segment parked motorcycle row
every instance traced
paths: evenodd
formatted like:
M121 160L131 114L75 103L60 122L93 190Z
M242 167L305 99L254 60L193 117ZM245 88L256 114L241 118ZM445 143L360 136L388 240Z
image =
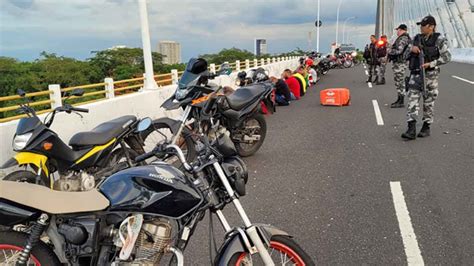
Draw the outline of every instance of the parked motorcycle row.
M222 64L218 73L209 73L207 62L202 59L190 59L175 92L161 107L168 110L183 109L180 120L165 118L154 120L132 116L124 116L101 124L90 131L75 134L67 146L51 128L57 113L75 114L88 113L87 109L75 107L67 103L70 97L83 95L83 91L78 89L64 94L64 105L54 109L42 122L28 102L23 91L18 91L25 101L19 110L28 116L19 121L12 145L16 155L1 166L1 169L22 168L9 174L0 183L0 265L116 265L133 264L156 265L160 264L185 265L184 252L199 222L209 213L209 242L211 263L217 265L314 265L311 259L288 233L269 225L251 223L239 199L246 195L248 172L245 162L241 158L256 153L265 139L267 125L260 109L275 110L272 98L273 86L265 73L257 71L240 74L237 81L242 87L234 91L213 84L212 80L218 76L228 74L231 68ZM245 226L231 226L223 213L224 207L232 203ZM217 217L226 233L221 246L216 249L211 217Z

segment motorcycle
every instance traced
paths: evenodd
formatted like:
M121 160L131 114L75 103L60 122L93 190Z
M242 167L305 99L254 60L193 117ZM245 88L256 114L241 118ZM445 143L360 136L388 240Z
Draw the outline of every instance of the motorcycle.
M203 102L209 99L208 95L222 88L209 83L210 80L230 70L222 66L218 73L214 74L209 73L207 69L207 62L203 59L192 58L188 63L187 67L179 82L178 87L173 95L163 103L161 107L167 110L184 109L182 116L178 121L168 118L161 118L153 121L153 125L150 129L143 132L142 137L145 141L151 133L162 129L169 130L168 134L172 134L171 144L177 144L187 151L186 156L187 160L193 161L195 154L193 136L199 129L197 124L192 122L198 122ZM261 100L269 106L273 105L270 98L274 86L269 82L263 82L240 88L234 92L223 96L219 111L213 113L214 128L216 132L228 131L232 140L235 144L240 156L249 156L255 153L263 143L266 133L266 122L264 116L259 112Z
M142 148L142 142L140 138L140 132L146 129L152 123L150 118L139 120L134 116L123 116L101 124L96 127L89 132L81 132L74 135L69 142L69 146L63 142L57 134L50 129L56 115L63 112L68 114L75 113L83 117L78 113L87 113L89 109L74 107L66 102L72 96L81 96L85 93L81 88L63 94L65 105L55 108L42 122L38 117L34 109L30 107L29 102L20 105L20 111L28 116L20 119L13 140L13 150L17 152L15 156L3 164L0 169L5 169L16 166L25 167L25 170L14 171L3 178L5 180L27 182L40 184L56 190L67 191L79 191L92 189L103 177L133 164L133 158L144 152ZM19 95L24 97L26 92L19 90Z
M170 262L179 266L184 265L183 252L199 223L209 211L209 242L215 244L212 217L217 217L226 233L223 243L211 259L213 265L268 265L292 263L298 265L314 265L312 260L289 234L272 226L252 223L241 204L239 197L245 195L245 186L248 176L245 163L238 157L233 142L227 135L223 135L213 144L203 135L197 159L193 164L188 164L182 151L177 145L160 144L152 151L137 157L137 161L174 154L178 157L189 174L185 174L167 163L156 161L148 165L129 168L106 178L96 189L84 192L66 192L49 190L42 186L22 182L0 181L0 225L10 228L0 234L0 263L23 265L58 265L62 264L77 265L158 265L171 255ZM242 227L231 227L222 211L229 202L233 204L244 224Z

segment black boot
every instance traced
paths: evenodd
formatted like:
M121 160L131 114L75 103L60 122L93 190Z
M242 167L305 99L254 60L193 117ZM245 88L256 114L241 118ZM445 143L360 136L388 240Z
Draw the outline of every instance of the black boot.
M381 83L381 84L385 84L386 83L385 78L386 77L383 77Z
M370 74L368 78L366 81L366 83L372 82L372 77Z
M402 95L398 95L398 97L397 101L391 104L391 108L400 108L404 107L404 96Z
M376 80L375 85L382 85L383 84L381 80L377 77Z
M416 139L416 121L412 121L408 122L408 128L406 132L401 135L401 137L405 139L412 140Z
M430 136L430 124L426 122L424 122L422 128L417 136L423 138L423 137L427 137Z

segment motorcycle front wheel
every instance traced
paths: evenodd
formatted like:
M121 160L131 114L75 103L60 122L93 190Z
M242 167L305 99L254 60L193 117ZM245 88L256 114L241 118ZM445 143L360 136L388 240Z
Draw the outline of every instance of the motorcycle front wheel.
M256 153L259 149L263 143L266 135L267 128L265 119L263 115L258 113L258 114L252 116L245 119L240 128L231 132L232 138L234 142L239 155L243 157L247 157L252 155Z
M176 132L173 132L173 130L170 126L165 123L158 122L154 122L149 129L143 132L141 136L144 143L143 149L144 147L145 152L149 152L153 150L158 144L170 143L172 138ZM178 139L177 144L182 150L188 163L193 162L197 156L194 142L191 135L186 136L182 133ZM178 156L170 156L165 161L179 168L183 166L177 157Z
M271 238L270 245L268 251L275 265L291 265L304 266L315 265L310 256L291 238L287 236L274 236ZM264 265L258 253L253 255L249 255L248 253L235 253L228 264L234 266L239 266Z

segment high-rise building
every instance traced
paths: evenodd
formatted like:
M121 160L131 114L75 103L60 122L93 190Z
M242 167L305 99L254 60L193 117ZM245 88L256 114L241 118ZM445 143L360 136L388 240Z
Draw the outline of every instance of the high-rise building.
M166 64L176 64L181 62L181 48L180 43L173 41L160 41L158 45L158 52L163 55L163 63Z
M260 39L256 38L255 41L255 52L254 52L256 56L259 56L263 54L267 54L268 53L267 48L267 43L266 39Z

